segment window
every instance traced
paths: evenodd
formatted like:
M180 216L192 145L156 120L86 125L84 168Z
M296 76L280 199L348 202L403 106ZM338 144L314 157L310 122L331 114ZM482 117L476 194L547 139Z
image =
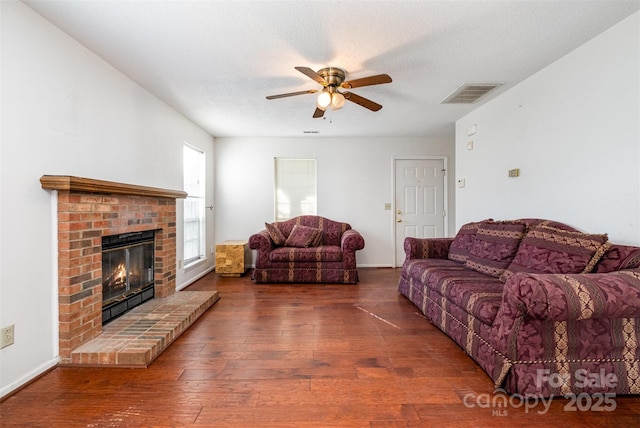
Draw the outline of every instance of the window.
M189 194L184 201L184 237L183 258L185 266L204 258L205 250L205 156L203 152L185 144L183 148L183 170L184 190Z
M278 221L284 220L301 215L317 215L317 198L316 191L317 187L316 172L316 159L297 159L275 158L275 220Z

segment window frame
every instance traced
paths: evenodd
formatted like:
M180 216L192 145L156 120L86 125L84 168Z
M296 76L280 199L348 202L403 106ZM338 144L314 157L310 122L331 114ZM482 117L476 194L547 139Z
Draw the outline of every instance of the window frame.
M183 202L183 249L182 253L183 264L185 269L193 265L206 258L206 230L205 211L206 179L205 170L206 160L204 151L187 143L183 143L183 187L187 194ZM192 163L187 165L189 149L195 157ZM195 182L189 181L194 178L189 176L194 173L197 175Z
M317 186L318 182L317 177L317 159L308 157L292 158L294 157L274 157L274 217L275 221L283 221L301 215L317 215L318 210L317 203L318 198ZM298 195L293 200L283 201L285 194L294 195ZM302 171L306 168L308 173L306 180ZM291 205L298 205L299 209L291 209ZM303 188L311 192L305 195ZM289 207L286 213L285 207ZM281 189L285 186L285 190Z

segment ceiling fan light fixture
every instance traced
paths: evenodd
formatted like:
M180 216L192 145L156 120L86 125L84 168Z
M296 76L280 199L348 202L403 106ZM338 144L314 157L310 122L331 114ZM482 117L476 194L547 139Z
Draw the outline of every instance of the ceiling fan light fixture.
M337 110L341 109L344 105L345 103L345 99L344 95L338 92L334 92L331 97L331 106L332 110Z
M346 75L346 71L336 67L326 67L317 71L317 72L308 67L298 66L295 69L316 82L323 86L316 100L316 108L313 114L312 118L323 118L327 108L331 108L331 110L338 110L342 108L347 100L367 109L374 112L379 111L383 106L361 96L347 91L343 93L339 92L338 88L349 89L381 84L392 83L391 77L386 74L375 75L348 81L345 81ZM299 91L267 96L269 100L319 92L315 89Z
M332 94L325 90L323 90L318 97L317 102L317 107L323 110L327 110L326 109L332 102Z

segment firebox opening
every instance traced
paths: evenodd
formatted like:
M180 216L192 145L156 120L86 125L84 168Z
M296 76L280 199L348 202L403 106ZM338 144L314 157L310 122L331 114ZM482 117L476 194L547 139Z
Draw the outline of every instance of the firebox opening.
M103 297L102 324L106 324L129 310L154 297L154 265L155 231L146 231L107 236L102 238L102 293Z

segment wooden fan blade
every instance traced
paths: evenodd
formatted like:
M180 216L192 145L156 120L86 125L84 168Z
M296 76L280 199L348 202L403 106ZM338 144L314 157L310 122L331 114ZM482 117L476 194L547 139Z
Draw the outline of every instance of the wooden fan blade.
M342 83L341 87L348 89L359 87L375 85L389 83L393 82L390 76L386 74L379 74L381 75L376 75L362 78L349 81Z
M307 67L302 67L298 66L294 68L312 79L323 86L328 86L328 82L321 76L318 74L313 70Z
M350 92L344 92L343 94L346 100L353 102L372 111L379 111L382 107L382 105L376 103L368 99L355 94Z
M320 118L324 116L325 111L317 107L313 115L313 118Z
M314 93L318 92L317 90L313 89L309 90L294 92L275 95L268 96L265 98L269 100L287 97Z

